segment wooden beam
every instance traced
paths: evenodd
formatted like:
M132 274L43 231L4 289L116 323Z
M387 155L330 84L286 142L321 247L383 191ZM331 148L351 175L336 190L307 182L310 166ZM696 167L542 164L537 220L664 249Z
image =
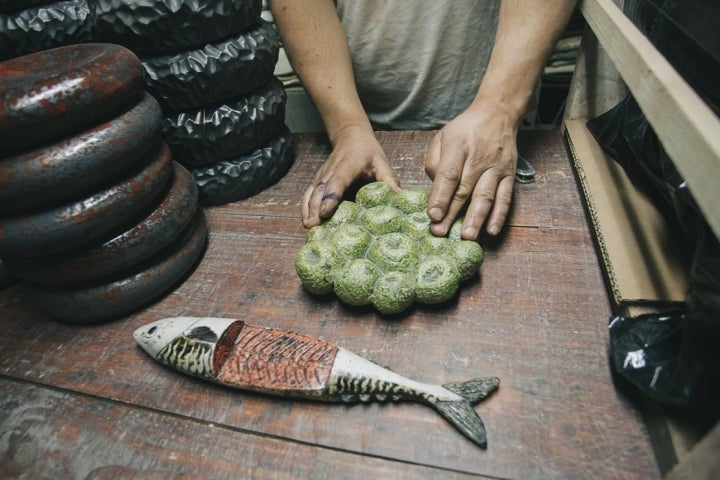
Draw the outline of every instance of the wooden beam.
M720 120L649 41L611 0L581 0L579 5L584 17L622 76L656 133L663 146L688 184L691 192L716 236L720 237L720 151Z
M717 455L720 448L720 423L718 423L675 468L674 467L664 479L669 480L708 480L720 478L720 456Z
M617 105L626 95L628 90L617 69L604 50L591 28L586 28L583 34L574 74L571 81L562 127L563 129L567 120L587 120L601 115Z

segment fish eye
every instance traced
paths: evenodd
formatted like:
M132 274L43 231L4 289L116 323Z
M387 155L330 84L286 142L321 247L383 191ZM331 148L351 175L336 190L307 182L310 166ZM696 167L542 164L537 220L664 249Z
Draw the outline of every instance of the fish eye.
M157 326L154 326L150 328L147 332L148 334L152 334L157 330Z

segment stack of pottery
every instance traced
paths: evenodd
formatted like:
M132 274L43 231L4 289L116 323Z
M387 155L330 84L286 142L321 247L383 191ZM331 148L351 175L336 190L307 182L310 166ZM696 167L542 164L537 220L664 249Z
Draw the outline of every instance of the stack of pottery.
M286 93L280 81L274 77L280 42L273 25L261 18L262 1L256 0L95 0L95 39L124 45L139 56L144 66L147 90L160 102L163 113L162 134L172 150L175 159L190 170L199 188L199 198L202 205L218 205L246 198L273 184L285 174L294 160L292 138L285 122Z
M59 46L90 41L92 34L92 18L88 0L0 0L0 62L12 58ZM16 277L0 258L0 291L15 283Z
M144 91L143 68L138 58L126 48L109 44L80 44L37 52L0 63L0 196L0 257L9 270L30 285L37 307L49 316L72 323L91 323L112 319L129 313L167 293L197 264L207 240L206 220L198 203L197 186L187 170L176 162L161 135L162 112L156 100Z
M88 0L0 0L0 61L36 52L42 50L72 44L90 42L92 34L92 16Z

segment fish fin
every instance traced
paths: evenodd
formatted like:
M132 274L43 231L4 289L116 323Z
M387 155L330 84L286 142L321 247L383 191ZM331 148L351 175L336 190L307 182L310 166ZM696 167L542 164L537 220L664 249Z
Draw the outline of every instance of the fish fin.
M484 424L482 420L472 406L468 401L460 400L462 401L439 401L433 404L437 411L462 433L483 449L487 447L487 439Z
M500 380L496 377L484 377L462 382L451 383L442 385L446 389L464 398L472 405L476 404L494 392L499 386Z

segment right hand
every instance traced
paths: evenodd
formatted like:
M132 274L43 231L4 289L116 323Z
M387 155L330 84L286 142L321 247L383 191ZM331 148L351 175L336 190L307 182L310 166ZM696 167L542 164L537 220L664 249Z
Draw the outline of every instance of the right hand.
M348 126L341 131L334 138L333 151L315 174L311 183L304 193L301 206L303 226L308 229L318 225L333 214L348 187L357 179L384 181L395 191L400 190L400 184L373 132L363 127Z

